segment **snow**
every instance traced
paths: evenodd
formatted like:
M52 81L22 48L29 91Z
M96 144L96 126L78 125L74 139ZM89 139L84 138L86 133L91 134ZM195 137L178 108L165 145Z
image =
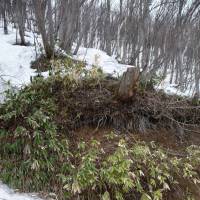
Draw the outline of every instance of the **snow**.
M99 67L106 73L112 74L116 76L121 75L129 67L133 67L133 66L121 64L113 57L115 56L110 56L108 55L104 52L103 51L92 48L88 48L80 47L78 52L77 55L74 55L73 58L78 60L86 62L89 67L92 67L92 65Z
M165 92L166 93L172 95L178 95L184 97L189 97L193 96L195 92L194 92L195 87L194 83L189 85L191 86L189 87L183 91L181 91L177 84L172 83L171 85L170 82L170 73L169 71L165 79L163 80L162 81L159 85L157 85L155 89L160 90L164 90Z
M80 47L79 51L78 51L77 55L74 55L73 58L77 60L86 62L87 64L87 68L89 69L94 65L101 68L105 73L111 74L114 76L120 76L126 71L128 67L133 67L135 66L121 64L112 56L107 55L105 52L92 48L88 48ZM167 94L174 95L181 95L179 96L189 97L193 95L194 91L194 86L191 87L192 89L189 88L184 91L180 91L176 84L170 84L170 74L168 74L166 78L158 85L157 85L155 89L160 90L164 90ZM75 44L74 47L75 49Z
M34 70L30 68L30 62L35 59L34 47L33 46L29 46L25 47L25 46L14 45L16 34L15 36L15 31L9 30L9 34L8 35L4 35L2 30L4 29L0 28L0 94L2 94L8 87L8 86L7 82L10 81L10 84L17 87L21 87L21 86L30 82L30 76L34 76ZM28 42L31 37L26 37L26 39Z
M35 48L32 44L32 46L26 46L28 47L22 46L14 45L16 37L15 29L9 28L9 35L4 35L2 30L4 29L0 28L0 103L3 99L3 92L9 87L7 83L9 81L11 85L18 88L30 82L30 77L35 75L35 71L30 68L31 61L35 60ZM88 70L95 66L99 67L106 73L111 74L114 76L120 76L129 67L133 67L133 66L121 64L112 56L107 55L105 52L92 48L88 48L80 47L77 55L74 55L73 58L82 61L86 62ZM167 77L156 89L163 89L166 93L171 94L177 94L183 96L191 96L194 91L188 90L181 92L176 88L174 84L169 84L169 78ZM26 40L33 44L34 38L32 33L26 32ZM44 73L44 75L46 78L48 73ZM42 40L38 37L39 42Z
M35 58L35 46L24 46L14 45L16 39L16 35L15 30L9 27L9 35L4 35L2 27L0 30L0 102L4 101L3 100L3 92L9 88L8 81L10 82L10 85L19 88L26 84L30 83L30 77L35 75L35 71L30 68L30 64ZM78 51L77 55L73 56L75 59L87 62L87 67L90 68L94 65L102 68L103 71L107 73L112 74L116 76L121 75L127 69L128 65L119 64L117 60L113 57L109 56L104 52L100 50L89 48L80 47L79 51ZM26 41L30 42L32 45L34 40L33 38L33 34L26 32ZM44 75L46 76L46 72Z
M21 194L16 192L5 185L4 184L0 182L0 200L42 200L39 198L34 194L29 194L21 193Z

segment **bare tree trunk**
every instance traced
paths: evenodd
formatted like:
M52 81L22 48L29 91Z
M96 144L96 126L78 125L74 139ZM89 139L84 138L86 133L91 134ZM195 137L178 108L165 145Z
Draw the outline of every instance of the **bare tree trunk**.
M66 52L70 53L72 48L73 42L75 38L75 32L77 32L77 28L79 21L80 11L81 7L85 1L85 0L82 1L78 0L74 1L74 0L65 1L67 0L61 0L60 5L60 20L61 18L59 34L60 44L61 48L65 50Z
M22 0L15 0L14 3L15 3L14 10L15 14L16 22L18 26L20 38L21 39L21 43L20 44L22 45L26 45L25 38L25 29L26 13L26 2Z
M3 3L3 13L4 27L4 34L8 34L7 20L6 13L6 0L4 0Z
M195 66L195 89L197 98L200 98L200 64L197 64L196 68Z
M48 6L47 12L48 10L47 15L48 20L49 24L49 27L48 34L50 46L51 49L54 50L54 28L53 17L52 7L51 0L49 0L48 3L47 7ZM54 52L53 50L53 55L54 53Z
M120 17L122 17L123 4L123 0L120 0Z
M47 6L47 2L42 0L32 0L33 5L36 19L38 28L40 33L41 33L43 43L45 52L47 57L47 58L51 58L54 54L54 45L51 43L53 42L52 37L53 32L50 32L50 31L52 28L51 22L52 18L51 18L49 13L53 13L49 9L51 9L51 1L49 0ZM50 24L48 28L47 27L45 21L45 15L47 8L48 10L49 24Z
M110 17L111 9L111 4L110 0L107 0L107 12L106 16L105 29L105 33L106 49L106 53L111 56L111 28L110 30L111 22L110 20L111 16Z

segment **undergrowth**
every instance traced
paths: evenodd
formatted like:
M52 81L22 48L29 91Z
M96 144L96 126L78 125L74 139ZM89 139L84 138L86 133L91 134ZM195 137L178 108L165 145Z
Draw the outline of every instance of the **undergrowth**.
M2 180L16 187L31 190L40 190L45 189L44 185L48 184L55 181L53 175L57 175L61 157L66 157L67 145L66 141L59 138L59 134L57 130L57 127L53 119L54 114L56 107L54 100L51 96L51 92L49 89L49 82L42 79L37 79L31 84L33 85L27 87L18 93L7 93L7 100L5 104L1 106L0 111L1 127L0 134L1 148L0 146L1 164L1 172L0 176Z
M189 147L187 150L189 154L184 158L171 157L163 150L154 144L155 143L148 144L144 142L137 142L131 145L127 145L127 143L123 138L118 142L118 146L111 155L105 155L104 151L98 141L91 141L89 149L81 148L79 152L75 156L80 160L79 165L75 167L71 175L61 175L64 183L64 189L67 190L70 198L75 197L78 199L104 199L102 200L116 199L120 200L125 199L155 200L168 199L168 193L172 192L175 187L179 184L180 177L187 182L191 181L193 186L200 183L199 175L197 174L196 170L199 166L200 162L199 158L196 159L200 152L200 148L196 146ZM183 188L181 199L192 199L192 193L189 187Z
M174 191L179 185L182 189L182 199L192 199L196 197L192 187L199 185L200 149L197 145L188 147L185 157L179 157L170 155L160 147L152 143L126 141L122 135L118 145L111 153L105 154L106 151L99 141L93 140L88 143L81 142L70 148L71 141L67 129L64 132L57 120L59 115L58 100L55 94L59 90L61 85L65 91L70 90L74 91L78 88L79 82L71 75L75 72L72 70L70 75L63 76L58 72L46 79L40 78L34 79L31 84L17 93L7 91L7 99L5 103L0 106L0 179L4 182L16 188L27 191L42 192L53 192L57 195L58 199L98 199L107 200L118 199L116 200L129 199L154 200L168 199L168 195ZM79 73L84 77L93 77L100 73L98 69L88 72L82 70L80 65L80 69L76 70L75 74ZM113 137L118 137L111 133L106 136L108 142L112 141ZM190 182L186 186L182 186L182 182ZM67 119L68 113L65 113Z

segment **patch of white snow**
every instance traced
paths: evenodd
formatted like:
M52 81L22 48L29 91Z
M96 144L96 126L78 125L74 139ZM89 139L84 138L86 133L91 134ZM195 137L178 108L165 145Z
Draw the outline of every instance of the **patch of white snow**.
M42 200L39 198L34 194L30 194L20 193L16 192L8 187L2 183L0 181L0 200Z
M105 73L107 73L115 75L122 75L123 72L127 70L128 67L133 67L133 66L121 64L113 57L108 55L104 52L103 51L92 48L88 48L80 47L77 54L72 57L77 60L86 62L89 67L90 67L93 65L94 65L101 68Z
M1 94L8 88L7 81L9 81L11 85L19 87L30 82L30 76L34 76L34 70L30 68L30 65L31 61L35 59L35 55L34 48L33 46L24 46L14 45L16 36L15 31L10 29L8 35L5 35L2 28L0 28L0 94ZM33 39L30 37L26 37L26 40Z
M170 82L170 73L168 73L165 79L161 81L161 83L157 86L156 87L157 90L164 90L165 93L172 95L178 95L184 97L189 97L193 96L195 92L194 93L194 88L195 88L194 84L191 84L190 87L189 87L183 91L181 91L177 84L171 83Z

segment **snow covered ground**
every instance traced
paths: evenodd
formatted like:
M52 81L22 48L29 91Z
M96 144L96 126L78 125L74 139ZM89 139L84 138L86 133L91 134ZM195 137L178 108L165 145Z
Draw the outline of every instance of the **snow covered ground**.
M77 55L73 56L73 58L82 61L84 61L90 66L94 65L102 68L102 70L106 73L112 74L117 76L118 75L122 75L123 72L129 67L134 67L129 65L119 64L118 62L115 58L108 55L104 52L103 51L92 48L87 48L81 47L78 52Z
M180 90L177 86L177 84L170 84L170 73L169 71L165 79L161 81L162 82L158 85L157 85L155 89L160 90L164 90L165 92L165 93L173 95L177 95L185 97L192 97L194 95L195 91L195 87L194 83L190 84L190 88L189 86L186 90L182 91L180 91Z
M15 36L15 31L10 29L8 35L4 35L2 30L4 29L0 28L0 94L2 94L8 87L7 81L8 82L9 80L11 85L19 87L23 85L23 84L27 84L30 80L30 76L34 76L34 72L35 71L30 68L30 62L35 59L34 47L32 46L26 46L28 47L23 46L13 45L15 42L16 34ZM26 37L27 42L28 41L32 39L31 37ZM0 100L2 100L2 95L0 95Z
M5 185L0 182L0 200L42 200L39 198L34 194L24 194L20 193L22 194L16 192L13 190L9 188Z
M25 47L24 46L14 45L16 38L16 34L14 29L9 28L9 35L4 35L2 30L4 29L0 28L0 102L4 101L3 100L3 93L8 87L8 80L11 86L20 87L30 82L30 77L35 75L35 71L30 68L30 64L35 58L35 48L33 45ZM81 47L78 52L77 55L73 56L76 60L86 61L88 68L89 68L93 65L98 66L102 68L104 72L112 74L116 76L121 75L127 69L128 65L119 64L115 58L108 56L105 52L95 49L89 48L85 48ZM34 40L33 38L33 34L29 33L26 33L26 40L32 44Z
M32 33L26 33L26 41L30 42L33 46L26 46L28 47L14 45L16 37L16 34L14 29L9 28L9 35L4 35L2 30L4 29L0 28L0 103L3 99L2 93L8 88L7 81L11 81L10 82L12 86L20 87L30 82L30 76L35 76L35 71L30 68L30 64L35 58L35 48L33 45L33 41L34 41ZM91 48L87 48L81 47L78 52L73 58L86 62L89 69L93 65L101 67L104 72L111 74L115 76L121 75L127 68L131 66L118 63L118 61L113 57L109 56L103 51ZM158 89L164 89L164 91L170 94L178 94L184 96L192 95L193 91L189 91L181 92L172 85L169 84L168 78L162 82L162 84L158 86Z
M93 65L101 67L103 71L107 73L112 74L115 76L122 75L124 71L125 72L128 67L133 67L133 66L121 64L113 57L109 56L104 52L103 51L91 48L87 48L81 47L78 52L77 55L73 56L73 58L81 61L85 61L88 65L90 67ZM164 80L158 85L157 85L155 89L160 90L162 89L163 90L168 94L172 94L172 95L176 94L182 96L188 97L193 96L194 92L194 85L190 88L182 92L176 86L176 84L170 84L170 74L168 74L165 80Z

